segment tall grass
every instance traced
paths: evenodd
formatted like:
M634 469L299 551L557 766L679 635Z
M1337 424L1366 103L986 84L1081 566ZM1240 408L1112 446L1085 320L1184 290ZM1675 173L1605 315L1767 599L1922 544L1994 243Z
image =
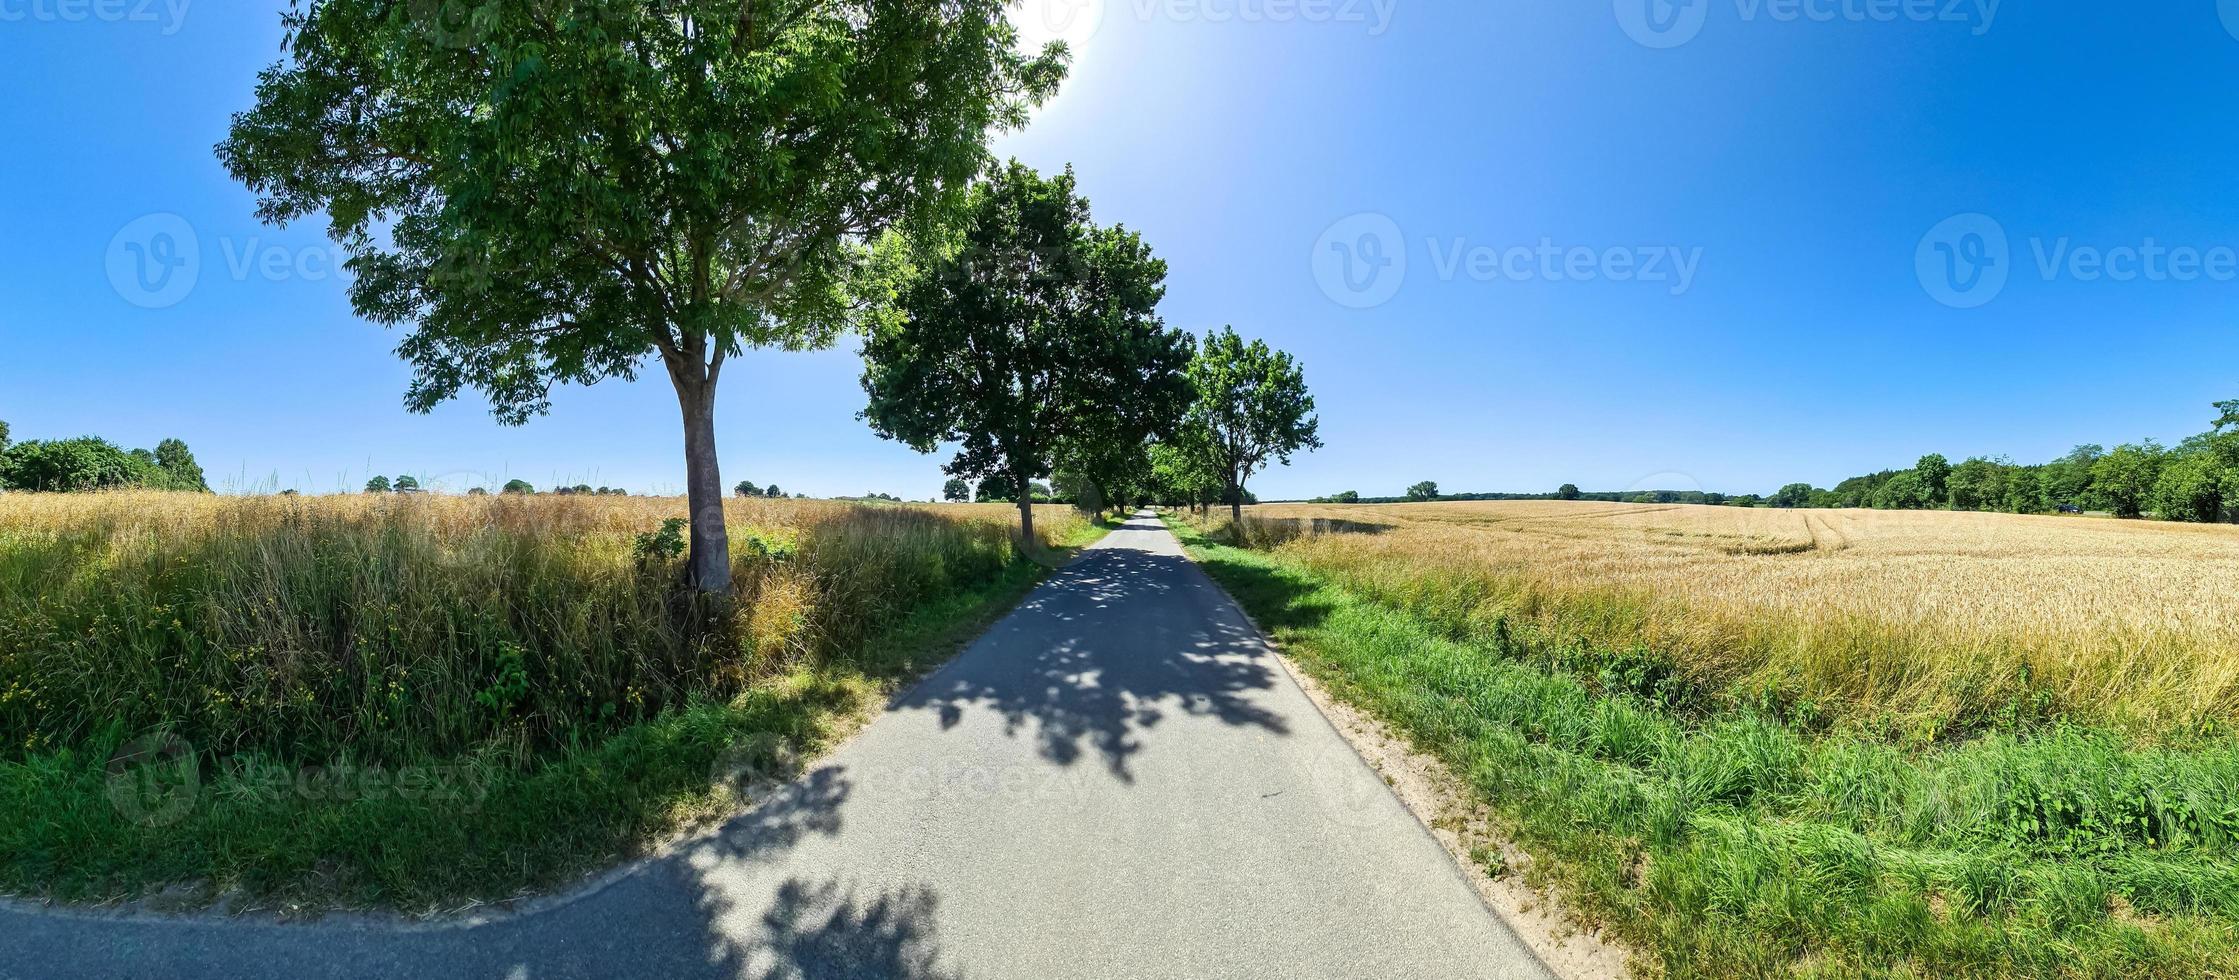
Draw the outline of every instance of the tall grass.
M1488 617L1486 580L1392 529L1316 535L1312 524L1244 528L1247 550L1215 543L1231 528L1181 527L1194 555L1331 690L1381 716L1459 773L1514 839L1537 858L1529 873L1643 951L1643 971L1678 976L2199 977L2239 972L2239 742L2221 734L2147 739L2059 709L1921 740L1856 717L1803 710L1797 701L1699 685L1684 659L1699 652L1661 650L1634 606L1592 605L1592 594L1545 595L1532 614ZM1331 554L1355 549L1385 558L1404 551L1417 560L1356 563ZM1672 594L1697 597L1694 584L1674 581Z
M78 894L160 883L167 874L291 889L308 856L283 845L288 820L315 827L339 809L304 800L204 799L182 824L149 827L100 803L103 762L124 743L153 736L192 747L206 772L471 766L499 802L476 820L506 827L472 855L417 849L419 865L368 852L355 897L453 898L519 882L489 850L520 846L539 821L581 820L599 849L660 828L660 808L706 793L721 739L774 725L799 736L861 697L896 662L860 663L878 639L934 610L964 620L1032 575L1014 550L1015 520L1006 508L873 506L745 499L729 503L736 590L711 600L681 589L682 560L637 543L686 511L683 501L647 498L370 496L295 498L122 493L0 496L0 799L18 855L0 887ZM407 826L425 834L431 809L389 798L385 823L342 819L320 846L332 847L344 830L393 844ZM618 761L618 751L646 767L647 791L618 794L576 777ZM1054 509L1037 523L1048 544L1081 536L1087 522ZM541 849L542 874L585 858ZM444 860L484 869L481 877L455 877ZM505 800L557 810L507 813Z

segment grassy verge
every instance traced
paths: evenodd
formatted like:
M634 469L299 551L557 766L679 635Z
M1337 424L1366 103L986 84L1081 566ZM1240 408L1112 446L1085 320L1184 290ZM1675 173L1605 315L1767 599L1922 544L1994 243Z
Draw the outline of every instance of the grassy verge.
M972 522L826 508L762 516L741 538L784 542L790 553L741 561L756 587L710 623L652 602L645 618L589 623L585 606L619 607L644 579L632 572L564 594L550 588L561 572L519 573L519 553L497 599L517 615L485 625L494 655L449 633L399 647L417 658L391 662L361 645L309 649L355 679L300 682L318 711L202 716L204 704L249 701L279 657L229 676L222 610L239 602L241 574L138 577L124 553L152 546L165 570L194 565L260 534L225 520L182 538L104 526L97 535L41 534L0 522L0 675L13 684L15 714L0 712L18 749L0 760L0 891L78 902L139 897L160 889L185 904L222 897L269 907L433 910L558 886L739 806L738 772L772 776L773 746L788 760L819 754L892 690L947 658L1030 589L1044 573ZM43 563L58 549L77 553L87 602L104 589L177 620L118 647L71 646L75 657L108 656L105 672L145 672L144 682L110 681L120 700L144 695L169 712L158 724L91 725L40 695L64 682L47 672L48 688L28 695L25 675L81 633L114 637L99 619L78 620L69 585L39 597L7 591L7 567ZM475 691L514 689L513 699L482 698L446 724L463 732L459 747L435 751L426 711L395 710L388 729L366 731L332 719L364 710L357 687L403 670L440 684L450 672ZM454 622L470 620L456 582L407 585L372 576L314 596L298 588L262 614L256 629L316 632L301 604L334 601L362 640L380 606L425 601ZM476 575L493 576L483 532L436 530L429 553L384 555L406 578L473 561ZM599 551L606 532L559 522L503 532L501 544L541 549L527 564ZM660 692L628 718L628 694L567 720L561 684L598 685L585 661L611 656L617 689ZM436 526L425 514L378 514L345 522L338 537L357 544ZM1077 549L1105 532L1085 521L1055 521L1049 544ZM182 673L226 685L197 699L155 697ZM260 721L303 718L294 748ZM333 541L306 562L332 561ZM412 691L425 706L437 692Z
M2059 723L1926 747L1890 741L1868 730L1803 724L1746 708L1708 709L1660 697L1655 685L1608 666L1624 658L1546 656L1556 637L1458 634L1423 612L1367 598L1332 584L1283 554L1235 549L1178 524L1189 551L1330 691L1382 718L1453 769L1500 818L1507 833L1536 857L1532 876L1646 954L1642 968L1673 976L2212 976L2239 970L2239 745L2213 739L2178 748L2138 747L2106 732Z

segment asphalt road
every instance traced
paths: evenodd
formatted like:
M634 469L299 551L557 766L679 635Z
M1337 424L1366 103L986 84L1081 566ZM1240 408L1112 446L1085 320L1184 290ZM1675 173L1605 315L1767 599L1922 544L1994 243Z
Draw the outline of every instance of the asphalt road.
M1268 653L1261 636L1153 518L1141 517L1114 533L835 753L720 831L592 888L486 922L429 926L105 916L0 910L0 977L458 977L539 980L564 977L1053 978L1539 978L1548 974Z

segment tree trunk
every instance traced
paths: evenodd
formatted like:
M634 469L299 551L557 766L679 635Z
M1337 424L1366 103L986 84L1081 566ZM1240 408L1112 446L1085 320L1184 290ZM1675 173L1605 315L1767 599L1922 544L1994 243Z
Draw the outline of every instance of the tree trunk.
M1242 480L1232 478L1229 485L1228 494L1232 510L1232 521L1240 536L1242 531L1242 520L1241 507L1244 494Z
M1029 480L1023 477L1014 477L1014 482L1020 514L1024 546L1032 550L1036 545L1033 518L1033 503Z
M733 582L724 505L725 494L720 475L714 431L715 383L679 381L677 387L683 414L687 471L687 499L691 517L690 530L689 579L702 592L728 592Z

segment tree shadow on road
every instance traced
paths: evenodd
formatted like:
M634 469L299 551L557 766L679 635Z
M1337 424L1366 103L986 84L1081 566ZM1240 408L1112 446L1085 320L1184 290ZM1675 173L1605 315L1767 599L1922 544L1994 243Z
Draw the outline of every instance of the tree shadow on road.
M865 895L834 880L814 884L795 877L782 884L775 903L763 914L760 936L743 950L747 975L769 980L824 980L828 978L878 978L882 980L960 980L961 974L942 968L935 921L938 896L926 886L911 886Z
M1288 724L1257 696L1275 686L1279 676L1256 632L1185 557L1116 548L1094 550L1054 579L981 642L982 646L896 703L896 708L936 710L944 730L956 728L974 708L999 712L1008 735L1035 737L1043 758L1071 766L1093 753L1121 783L1134 782L1130 761L1142 750L1141 735L1177 712L1288 735Z

